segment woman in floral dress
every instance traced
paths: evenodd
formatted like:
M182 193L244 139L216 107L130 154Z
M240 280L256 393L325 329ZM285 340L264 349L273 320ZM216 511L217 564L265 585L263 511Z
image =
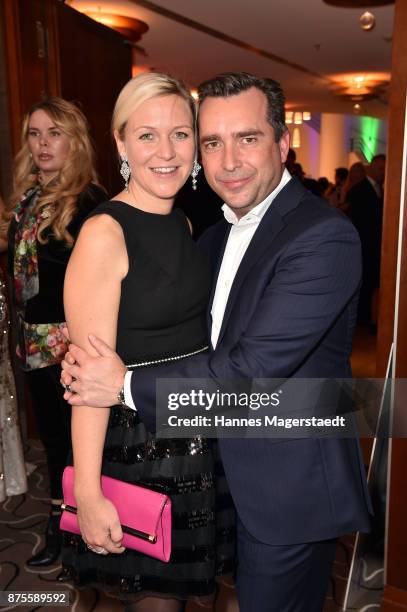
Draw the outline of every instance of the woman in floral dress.
M9 207L13 209L9 230L8 253L8 266L14 290L13 298L19 322L19 343L17 349L29 388L38 431L46 452L50 485L51 511L47 525L45 547L27 561L29 566L48 566L60 557L61 535L59 530L60 506L62 499L61 478L71 444L70 435L70 407L64 400L59 382L61 361L66 351L66 341L62 332L64 326L63 285L66 268L74 241L85 218L107 195L97 184L93 155L86 119L76 106L60 98L53 98L33 106L23 121L22 146L15 161L14 189Z

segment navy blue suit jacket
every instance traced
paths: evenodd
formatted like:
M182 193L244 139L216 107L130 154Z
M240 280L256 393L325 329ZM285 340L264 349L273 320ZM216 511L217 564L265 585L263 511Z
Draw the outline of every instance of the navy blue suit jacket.
M351 376L349 361L361 275L360 243L356 230L344 216L310 193L296 180L292 178L277 196L261 221L242 260L230 292L216 350L168 365L135 371L132 376L132 396L143 420L152 426L155 418L155 382L157 378L183 377L228 379L239 378L345 378ZM358 441L354 439L313 439L219 439L219 445L226 474L239 517L253 537L270 544L294 544L333 538L349 532L369 530L371 506ZM210 311L216 280L230 228L223 219L204 234L199 243L211 259L214 275L213 289L208 310L208 326L210 330Z

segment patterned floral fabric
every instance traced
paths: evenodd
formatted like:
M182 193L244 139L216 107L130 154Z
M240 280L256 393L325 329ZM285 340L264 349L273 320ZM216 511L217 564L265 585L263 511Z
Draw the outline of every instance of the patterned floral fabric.
M37 215L33 213L34 206L39 194L39 186L29 190L21 201L17 204L14 214L18 227L15 237L14 270L14 291L17 304L21 305L29 299L33 297L38 293L39 287L37 249L36 240L38 225L45 217L49 215L49 210Z
M68 342L63 335L62 330L67 324L63 323L43 323L39 324L27 323L24 319L25 302L38 294L39 286L37 247L37 230L42 220L50 215L49 207L38 214L34 213L35 203L40 192L40 187L36 187L29 190L17 205L14 213L18 226L15 237L14 268L14 289L15 297L18 307L18 314L20 326L17 353L22 362L22 367L26 370L32 370L60 363L67 349Z
M21 334L18 349L19 356L25 365L25 370L32 370L56 364L61 362L67 350L68 343L62 332L63 328L66 327L66 323L32 324L26 322L22 320L20 330Z

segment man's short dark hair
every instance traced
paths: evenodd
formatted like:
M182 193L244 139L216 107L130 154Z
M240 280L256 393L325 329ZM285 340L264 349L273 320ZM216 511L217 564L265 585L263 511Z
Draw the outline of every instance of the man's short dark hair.
M287 130L285 123L285 98L284 93L279 83L270 78L257 77L251 74L244 72L232 72L220 74L200 84L198 89L199 100L201 104L207 97L227 97L239 94L254 87L264 93L267 99L267 119L273 128L276 142L279 142L282 136Z
M376 161L382 161L386 162L386 155L384 154L377 154L375 155L374 155L370 163L372 163Z
M335 175L336 179L340 181L344 181L347 179L348 173L348 169L344 167L339 167L335 169Z

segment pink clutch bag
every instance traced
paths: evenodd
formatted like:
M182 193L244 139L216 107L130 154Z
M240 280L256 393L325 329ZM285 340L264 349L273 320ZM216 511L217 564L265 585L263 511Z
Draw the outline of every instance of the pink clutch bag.
M118 512L124 536L122 543L124 547L135 550L165 562L169 562L171 551L171 501L168 496L137 485L131 484L102 475L101 482L103 493L114 505ZM81 534L77 519L76 501L73 493L74 487L74 468L69 466L64 469L62 482L63 486L64 502L62 506L63 511L60 524L60 529L77 534Z

